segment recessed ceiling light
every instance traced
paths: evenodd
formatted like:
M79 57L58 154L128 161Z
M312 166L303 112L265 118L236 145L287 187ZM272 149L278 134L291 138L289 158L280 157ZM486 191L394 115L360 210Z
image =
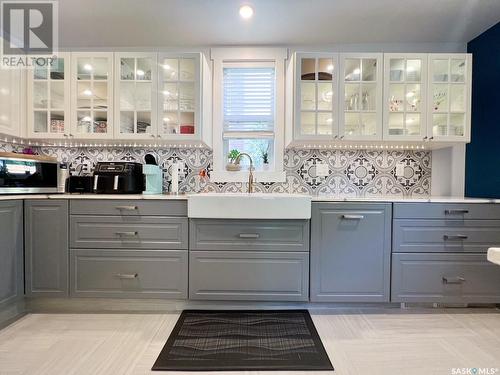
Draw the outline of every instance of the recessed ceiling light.
M252 7L248 5L242 5L239 10L239 12L240 16L244 19L250 19L253 15L254 11Z

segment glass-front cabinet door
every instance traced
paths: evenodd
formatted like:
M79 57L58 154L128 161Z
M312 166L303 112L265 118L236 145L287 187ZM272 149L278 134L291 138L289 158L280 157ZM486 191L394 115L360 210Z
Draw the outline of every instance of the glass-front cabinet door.
M157 53L115 53L115 106L114 129L115 139L148 139L155 138L157 133L157 112L156 108L157 98Z
M382 92L383 88L382 69L383 55L378 53L364 54L358 53L340 54L340 69L341 73L340 84L340 103L342 110L339 122L340 138L351 140L382 140Z
M72 120L71 133L75 138L90 139L108 139L113 137L113 108L112 104L113 92L113 54L101 52L95 53L83 53L72 53L71 74L71 104Z
M70 53L59 53L56 58L47 59L47 58L34 59L34 65L28 72L28 90L27 94L28 116L28 136L32 138L49 138L69 139L70 135L70 81L69 77L70 67Z
M337 98L338 82L338 54L333 54L296 53L296 72L295 76L296 88L295 99L296 97L296 103L294 138L306 140L330 140L338 137L338 102Z
M172 54L168 53L161 53L159 56L159 64L158 68L159 80L159 102L158 125L158 137L171 140L180 139L187 139L192 140L200 138L200 114L201 92L200 88L201 82L200 57L199 53Z
M471 55L463 54L429 54L429 95L430 97L428 111L429 115L429 137L437 141L470 141L470 120L471 88Z
M24 135L21 129L22 122L21 117L22 109L24 109L21 95L25 94L25 90L23 90L23 84L26 84L25 77L25 71L21 69L0 69L0 133L18 137Z
M426 112L427 72L427 54L384 54L384 114L383 121L384 133L383 140L408 141L422 141L427 139Z

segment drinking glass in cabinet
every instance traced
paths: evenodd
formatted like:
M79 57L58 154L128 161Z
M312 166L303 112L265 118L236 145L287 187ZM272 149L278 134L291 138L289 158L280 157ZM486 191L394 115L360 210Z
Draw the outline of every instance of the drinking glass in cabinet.
M333 120L331 112L318 112L317 117L318 126L317 130L317 134L320 135L331 135L332 133L332 124Z
M377 60L375 59L362 59L362 81L376 81L377 77Z
M194 98L194 90L195 92L194 82L181 82L179 85L179 110L189 112L194 111L195 107Z
M313 112L301 112L301 133L304 135L314 135L315 133L315 113Z
M150 58L137 58L137 67L135 72L136 80L143 80L150 81L152 77L151 78L152 67L152 63Z
M346 59L345 62L345 70L344 74L345 78L344 77L345 81L360 81L361 76L361 72L360 59Z
M315 91L315 83L306 82L302 82L301 85L301 109L306 110L315 110L316 108Z
M419 84L407 84L406 87L406 91L405 95L406 101L406 111L413 112L419 112L420 110L421 98L421 89L420 91L421 85Z
M135 59L133 58L121 58L120 63L120 74L121 80L134 80L135 74Z
M376 109L376 104L375 100L376 94L376 84L362 84L361 87L361 96L360 100L361 108L364 111L375 111Z
M170 112L165 112L163 118L162 122L163 124L163 133L166 134L178 134L180 133L178 116L178 112L177 111L175 111Z
M411 82L420 82L421 78L421 60L419 59L408 59L406 62L406 81Z
M389 112L400 112L404 110L404 97L405 85L403 84L391 84L389 88Z
M450 63L451 74L450 75L450 81L453 82L464 82L465 80L465 60L461 59L452 59Z
M315 80L316 78L316 73L315 75L316 67L316 60L313 58L302 58L301 61L301 80Z
M433 111L436 112L444 112L448 111L448 85L446 84L434 84L433 87Z
M447 135L448 131L447 126L447 117L449 117L445 114L434 114L433 117L433 136L443 136Z
M350 111L358 111L360 107L359 86L359 84L346 84L345 87L345 110Z
M448 74L449 68L448 70L449 61L446 59L435 59L437 60L433 60L433 81L436 82L448 82Z

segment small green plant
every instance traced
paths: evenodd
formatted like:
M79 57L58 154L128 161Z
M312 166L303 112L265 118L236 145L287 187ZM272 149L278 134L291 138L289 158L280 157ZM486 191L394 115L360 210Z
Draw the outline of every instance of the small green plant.
M231 163L234 163L239 155L240 155L240 152L238 150L234 149L228 153L228 158Z
M265 149L261 148L260 152L263 164L269 164L269 147L268 147Z

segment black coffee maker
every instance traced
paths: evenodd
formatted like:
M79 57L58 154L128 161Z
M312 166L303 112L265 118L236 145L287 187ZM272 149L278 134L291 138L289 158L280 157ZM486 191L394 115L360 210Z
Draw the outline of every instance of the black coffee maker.
M133 162L98 162L95 168L93 178L93 189L96 194L141 194L144 190L145 183L142 168L142 164Z

